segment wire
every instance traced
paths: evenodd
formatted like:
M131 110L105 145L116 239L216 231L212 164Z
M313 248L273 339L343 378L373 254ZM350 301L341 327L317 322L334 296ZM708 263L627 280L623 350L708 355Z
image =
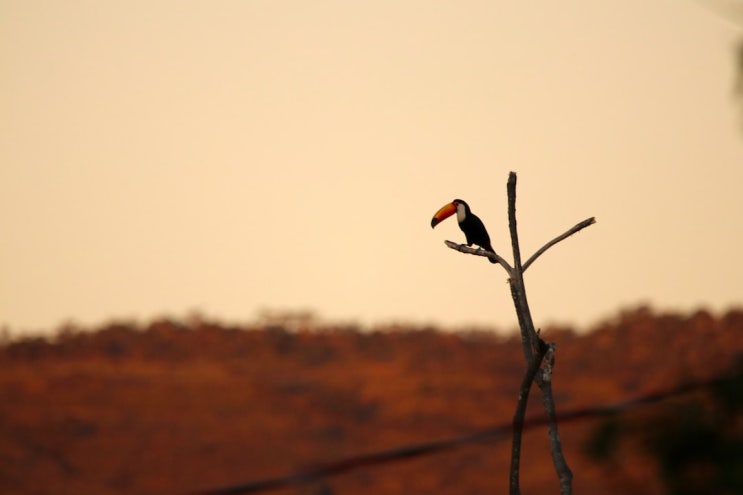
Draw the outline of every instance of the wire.
M192 495L239 495L262 492L308 482L327 477L333 476L366 466L388 463L422 456L453 449L464 445L498 440L510 433L512 425L506 423L483 430L443 440L406 445L397 448L349 457L341 460L316 466L287 475L196 492ZM574 409L558 415L558 419L561 423L616 414L633 408L658 402L668 398L681 395L727 382L734 378L727 376L701 382L685 384L669 391L657 392L603 406L596 406ZM546 424L546 418L539 417L525 420L523 428L527 429Z

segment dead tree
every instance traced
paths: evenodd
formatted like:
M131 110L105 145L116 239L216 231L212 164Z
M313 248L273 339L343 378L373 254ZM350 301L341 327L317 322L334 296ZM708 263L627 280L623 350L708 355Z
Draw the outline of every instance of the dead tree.
M547 243L522 264L518 237L516 217L516 173L510 172L507 185L508 209L508 218L513 256L513 266L496 253L455 243L450 241L445 241L447 246L461 252L487 257L498 262L508 273L511 293L520 327L522 346L526 362L526 371L520 387L516 410L513 419L513 428L509 491L510 495L520 495L519 473L522 431L531 384L535 382L540 389L548 425L550 446L553 462L559 481L561 495L570 495L572 491L572 473L565 459L562 449L552 388L552 371L554 366L556 344L543 341L533 323L527 299L523 275L526 269L541 255L548 249L566 238L596 222L594 217L586 219Z

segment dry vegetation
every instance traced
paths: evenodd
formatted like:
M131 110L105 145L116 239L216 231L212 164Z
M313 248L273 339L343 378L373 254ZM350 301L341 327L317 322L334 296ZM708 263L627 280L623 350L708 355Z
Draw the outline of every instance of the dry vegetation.
M510 422L524 364L519 340L505 340L484 332L455 334L428 329L398 329L361 333L351 328L327 328L290 332L280 327L230 328L215 323L156 321L145 327L113 324L92 332L61 330L53 340L29 339L6 343L0 350L0 492L20 494L176 494L271 477L353 455L454 436ZM581 336L566 329L546 329L544 339L559 343L555 388L558 411L609 403L725 373L743 353L743 311L732 311L718 317L701 311L691 315L657 314L644 308L625 312ZM356 470L277 492L308 494L504 493L507 489L510 446L509 440L469 445L443 453ZM589 457L584 446L597 421L589 419L561 425L564 447L575 476L575 493L664 493L654 464L629 443L619 462L600 463ZM525 495L558 491L543 427L526 432L522 464L522 489ZM542 414L537 394L528 408L530 417Z

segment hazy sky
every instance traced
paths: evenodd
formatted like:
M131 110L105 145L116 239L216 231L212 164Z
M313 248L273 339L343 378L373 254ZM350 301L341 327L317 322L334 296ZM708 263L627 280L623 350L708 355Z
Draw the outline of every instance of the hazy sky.
M598 223L549 251L526 274L527 289L537 326L555 322L586 326L625 307L647 302L661 309L723 309L743 303L743 128L733 91L739 27L700 3L688 0L546 1L77 1L0 1L0 321L14 332L52 330L67 320L90 326L114 319L187 316L193 310L226 322L250 322L261 309L314 311L331 321L432 323L460 327L471 324L512 328L516 321L504 270L482 258L457 253L443 246L443 239L464 240L453 217L432 230L429 219L440 206L456 197L466 199L488 227L495 249L509 259L505 187L509 170L518 172L518 213L524 256L585 217L596 216Z

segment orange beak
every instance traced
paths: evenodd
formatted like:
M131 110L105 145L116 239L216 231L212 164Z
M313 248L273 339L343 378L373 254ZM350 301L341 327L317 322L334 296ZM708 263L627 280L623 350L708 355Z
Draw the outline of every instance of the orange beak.
M431 221L431 227L433 228L439 223L450 216L457 212L457 205L453 202L452 202L445 205L436 212Z

